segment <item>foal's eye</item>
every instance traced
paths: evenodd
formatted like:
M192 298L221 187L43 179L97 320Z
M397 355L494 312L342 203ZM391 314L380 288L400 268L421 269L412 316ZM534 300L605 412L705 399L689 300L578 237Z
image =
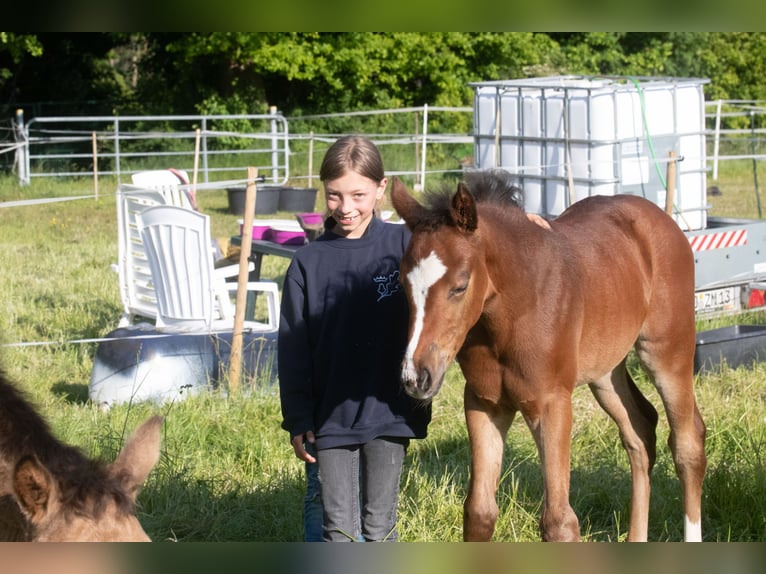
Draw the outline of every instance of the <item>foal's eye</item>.
M458 286L451 289L450 288L449 295L448 295L450 298L464 294L467 290L468 284L466 283L467 284L462 284Z

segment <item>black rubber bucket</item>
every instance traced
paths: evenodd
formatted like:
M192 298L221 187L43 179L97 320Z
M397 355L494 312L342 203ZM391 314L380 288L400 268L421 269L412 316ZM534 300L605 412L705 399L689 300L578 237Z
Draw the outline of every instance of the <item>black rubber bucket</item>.
M256 189L256 200L255 215L273 214L276 213L279 207L281 188L280 186L269 186L259 185ZM229 213L237 215L244 215L246 185L227 188L229 207Z
M317 188L282 187L280 190L279 199L278 210L282 211L299 213L310 212L314 212L317 193Z

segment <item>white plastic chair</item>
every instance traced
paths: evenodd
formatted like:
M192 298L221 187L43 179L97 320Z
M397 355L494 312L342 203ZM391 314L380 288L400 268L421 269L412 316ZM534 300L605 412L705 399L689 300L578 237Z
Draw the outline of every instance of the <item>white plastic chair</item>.
M164 205L174 205L172 196L167 193L165 189L152 189L123 184L118 187L116 196L118 233L118 263L112 266L118 274L121 300L123 305L123 312L118 323L118 327L126 327L134 323L140 318L154 322L158 314L156 296L152 282L151 272L142 238L136 222L136 215L149 207ZM222 266L216 273L228 277L238 276L239 265ZM190 211L190 207L181 206Z
M136 215L148 207L166 204L166 197L160 190L136 188L132 186L120 185L117 191L118 260L114 267L118 274L121 299L123 304L123 311L118 326L125 327L135 322L138 317L154 320L157 315L156 297L152 283L151 274L142 239L136 223Z
M160 330L190 332L231 330L234 325L235 306L231 298L236 294L237 283L225 282L226 275L214 268L212 254L210 250L210 221L207 215L174 206L158 206L145 209L135 216L145 247L156 295L157 311L156 327ZM242 327L246 330L265 331L278 329L279 315L279 298L277 284L271 280L246 283L248 291L265 294L268 317L266 323L247 319Z
M189 182L188 174L183 170L177 170L164 169L160 170L148 170L135 173L131 175L133 185L143 188L148 188L160 190L166 198L165 204L176 205L190 209L197 209L196 199L188 186Z

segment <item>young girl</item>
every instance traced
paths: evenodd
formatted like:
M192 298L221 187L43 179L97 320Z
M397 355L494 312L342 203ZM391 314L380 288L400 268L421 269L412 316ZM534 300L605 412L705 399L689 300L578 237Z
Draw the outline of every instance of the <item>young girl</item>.
M317 462L323 509L323 540L328 541L396 541L397 508L402 466L409 439L425 437L431 408L407 396L400 388L400 364L406 345L408 326L408 307L399 280L399 263L411 235L404 225L385 223L375 215L375 206L383 197L387 184L379 149L365 137L347 136L334 143L327 151L320 170L328 214L323 235L297 251L287 271L283 288L278 349L279 380L284 429L288 430L296 457L308 463Z

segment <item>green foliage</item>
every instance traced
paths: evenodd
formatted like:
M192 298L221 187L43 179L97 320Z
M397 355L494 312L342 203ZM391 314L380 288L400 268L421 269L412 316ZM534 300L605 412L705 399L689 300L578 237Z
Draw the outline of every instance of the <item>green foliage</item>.
M200 103L197 107L198 114L217 115L244 115L253 114L250 103L237 94L225 100L217 94L213 94ZM231 134L244 133L257 133L263 130L263 124L257 125L250 120L242 118L218 119L214 125L207 126L211 131L230 132ZM213 148L218 149L247 149L253 144L248 139L231 135L212 138Z
M12 64L16 65L27 55L31 57L40 57L43 52L42 46L38 39L35 35L25 34L20 34L9 32L0 32L0 55L5 53L10 57ZM4 83L12 78L13 74L12 70L0 64L0 89L2 89Z
M266 113L270 105L289 116L416 106L471 106L470 82L561 74L582 74L699 77L712 80L705 90L708 99L766 99L766 34L759 32L380 32L225 32L62 34L23 35L3 32L0 38L0 57L6 52L11 61L4 66L0 58L0 93L5 101L41 102L42 110L69 105L72 112L87 113L97 109L110 114L190 114L205 110L225 110L232 113ZM463 116L444 117L444 131L465 132L471 128ZM15 74L13 86L3 83L2 74Z
M0 32L0 50L9 54L14 62L19 62L25 54L35 57L41 56L43 52L42 46L38 38L32 34L20 34L9 32Z
M185 35L167 44L167 51L178 56L197 71L211 65L220 70L226 70L218 87L224 97L238 93L257 99L261 97L293 115L299 110L308 113L323 113L364 109L381 109L425 104L454 106L470 104L471 92L466 82L493 78L497 74L520 74L525 66L539 63L554 44L544 35L525 33L504 34L498 33L356 33L289 33L273 34L218 33Z

